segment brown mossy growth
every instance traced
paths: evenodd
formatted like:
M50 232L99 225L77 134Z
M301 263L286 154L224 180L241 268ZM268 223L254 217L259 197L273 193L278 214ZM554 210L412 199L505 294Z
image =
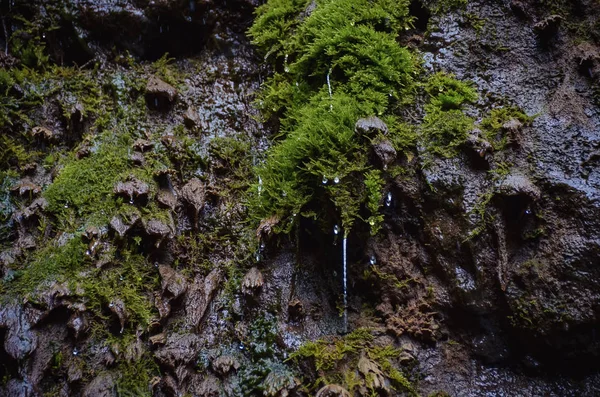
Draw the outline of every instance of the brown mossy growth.
M407 334L419 339L426 341L436 341L440 336L440 327L436 319L437 314L429 303L424 300L416 302L412 302L403 307L387 318L386 322L388 329L397 336Z
M303 367L305 376L303 383L307 385L306 391L315 391L320 387L335 384L339 385L351 393L359 393L363 395L371 395L398 393L402 392L411 395L416 395L414 388L407 378L397 369L399 365L396 361L400 355L401 351L391 346L382 347L375 343L375 339L370 330L365 328L360 328L343 337L331 337L312 342L306 342L295 352L290 356L290 360Z

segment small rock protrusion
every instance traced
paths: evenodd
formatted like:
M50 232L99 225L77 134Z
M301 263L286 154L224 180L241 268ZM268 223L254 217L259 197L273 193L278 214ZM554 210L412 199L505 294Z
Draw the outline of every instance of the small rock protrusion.
M129 159L133 165L139 166L143 166L145 163L145 158L143 154L143 153L135 151L129 156Z
M132 212L134 213L129 214L126 219L120 216L115 216L111 219L110 224L111 228L121 237L123 237L140 221L141 217L137 212Z
M515 118L511 118L511 119L507 121L502 125L502 129L507 133L511 141L515 143L520 144L522 135L523 126L522 122Z
M79 337L85 333L89 327L88 321L85 316L81 313L73 313L69 319L67 325L73 332L75 339L79 339Z
M22 197L32 196L36 196L41 192L42 188L27 178L19 180L16 184L11 187L11 191L16 194Z
M258 268L254 267L247 272L242 281L242 292L246 295L254 295L259 292L262 288L264 284L264 279L262 274Z
M316 393L315 397L351 397L351 394L345 389L341 386L333 384L330 384L323 387Z
M145 201L147 198L150 191L150 188L148 184L136 178L130 178L130 180L123 182L118 182L114 189L114 193L129 199L130 203L134 201Z
M171 108L177 96L177 91L174 87L155 76L149 78L146 88L146 101L149 108L158 110L165 111Z
M120 299L114 299L107 305L112 313L115 314L119 321L121 327L120 332L122 333L124 329L128 316L126 310L125 303Z
M149 151L154 148L154 143L151 141L144 139L139 138L135 141L133 145L133 149L136 151L144 153L145 152Z
M213 370L220 375L224 376L228 374L233 370L237 371L240 367L240 363L235 357L228 355L224 355L219 357L211 363Z
M38 139L43 142L48 143L55 142L56 138L55 134L49 129L45 127L41 126L37 126L32 129L31 134L34 138Z
M198 217L200 212L203 208L205 204L206 200L206 189L204 184L197 178L194 178L182 187L181 192L181 196L184 201L190 206L193 211L194 222L194 226L196 226L198 222Z
M388 131L389 131L387 126L382 120L375 116L372 116L367 118L362 118L357 121L355 125L355 132L360 135L365 136L369 136L373 135L377 133L381 133L387 135Z
M167 339L166 333L160 333L149 337L149 339L150 343L154 346L163 345L166 343Z
M198 112L195 108L190 106L186 111L184 114L184 123L186 127L192 130L193 129L199 126L201 121Z
M505 196L525 196L534 201L538 200L541 196L541 192L539 188L533 184L530 179L523 175L519 174L510 174L500 182L498 187L501 194Z
M366 355L362 354L359 360L358 365L359 372L363 375L365 379L370 379L371 385L374 389L379 390L387 390L386 384L385 377L379 365L374 361L369 359Z
M559 15L551 15L541 20L535 24L533 28L535 33L541 38L539 39L547 40L551 38L557 34L562 20L563 18Z
M169 295L171 299L176 299L182 295L187 289L187 283L184 277L169 266L160 264L159 267L159 273L161 277L161 282L163 293Z
M388 140L382 140L382 141L372 144L373 150L379 161L385 170L386 168L396 160L397 153L391 142Z
M102 373L95 378L87 385L83 391L82 396L85 397L112 397L116 396L116 390L115 379L113 375L105 372L106 373Z
M144 224L146 234L157 239L156 240L155 247L159 247L164 240L168 240L173 238L175 229L173 225L171 220L170 225L161 220L157 219L151 219Z

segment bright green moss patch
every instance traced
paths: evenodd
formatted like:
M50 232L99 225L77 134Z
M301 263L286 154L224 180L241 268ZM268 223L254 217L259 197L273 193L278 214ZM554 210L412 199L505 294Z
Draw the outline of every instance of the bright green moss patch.
M267 54L278 54L270 59L279 72L267 81L257 102L266 118L279 117L281 139L268 153L264 163L256 169L260 182L254 185L254 194L250 202L250 213L258 219L277 218L276 232L289 232L300 216L324 220L323 227L331 227L331 213L338 213L338 219L347 234L357 218L365 219L376 232L383 218L377 212L380 202L385 179L381 174L375 173L368 162L371 141L354 133L354 125L359 118L378 115L394 122L390 109L411 103L416 87L414 77L418 68L418 61L409 51L398 44L396 38L399 32L411 26L412 18L408 12L408 2L353 0L322 0L307 8L308 2L286 3L271 1L257 9L257 21L249 32L254 42ZM406 151L414 142L414 137L407 128L392 128L395 147Z
M402 351L390 346L383 347L373 344L374 338L368 329L360 328L342 338L333 338L304 343L297 351L291 354L290 359L297 364L308 362L314 374L319 375L312 383L309 378L304 380L310 382L308 389L313 390L328 384L338 384L344 386L351 394L364 388L374 395L381 391L378 387L379 381L389 381L388 392L397 393L401 392L416 395L411 383L402 372L398 370L396 361Z

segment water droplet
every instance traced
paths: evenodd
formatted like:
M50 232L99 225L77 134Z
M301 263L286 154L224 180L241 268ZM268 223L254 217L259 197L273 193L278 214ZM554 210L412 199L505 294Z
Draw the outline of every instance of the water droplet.
M87 250L86 253L87 256L90 256L91 254L90 250Z
M384 164L383 169L385 171L387 171L388 167L388 165L386 164Z
M47 38L46 37L46 33L43 33L42 36L43 39Z
M261 242L260 247L261 250L264 250L266 246L264 242Z
M111 301L111 303L109 303L109 307L111 308L115 306L114 305Z
M65 202L64 208L69 208L68 201L66 204Z
M337 184L341 181L340 180L338 176L337 175L334 179L334 183Z
M76 356L79 354L79 350L78 352L77 348L74 348L72 352L73 355Z
M123 281L124 279L121 275L119 278L120 281Z
M374 226L375 225L375 221L372 219L370 219L369 222L370 226Z
M337 225L335 225L333 229L333 231L334 235L338 235L340 231L340 227Z
M390 192L389 191L386 197L385 204L388 207L390 207L392 203L392 193Z
M129 203L130 204L134 204L133 198L130 198Z
M286 191L282 191L282 197L287 197L287 195Z
M370 262L369 260L370 265L375 265L377 262L376 258L373 254L370 258Z
M259 175L258 180L258 195L260 196L262 191L263 183L262 179Z
M328 182L328 178L324 175L322 179L322 184L327 184Z
M525 212L526 215L531 215L532 211L530 209L526 209Z
M290 70L288 66L286 65L284 68L284 72L289 73Z
M244 350L245 348L243 344L241 343L240 342L239 349L240 350Z

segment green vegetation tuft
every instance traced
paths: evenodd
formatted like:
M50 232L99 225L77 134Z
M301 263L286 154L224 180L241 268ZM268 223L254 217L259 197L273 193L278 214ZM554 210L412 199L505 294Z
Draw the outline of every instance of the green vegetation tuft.
M416 395L414 387L401 371L397 369L398 365L395 361L399 356L401 351L390 346L382 347L373 343L374 338L369 330L365 328L360 328L345 336L311 342L307 342L300 346L298 350L291 354L289 359L297 364L309 363L317 377L313 382L307 376L309 383L308 390L314 390L328 384L339 384L343 386L352 394L357 391L365 388L374 395L380 392L377 388L371 373L368 377L360 372L359 361L366 358L390 383L390 389L396 392L403 392L412 395Z

